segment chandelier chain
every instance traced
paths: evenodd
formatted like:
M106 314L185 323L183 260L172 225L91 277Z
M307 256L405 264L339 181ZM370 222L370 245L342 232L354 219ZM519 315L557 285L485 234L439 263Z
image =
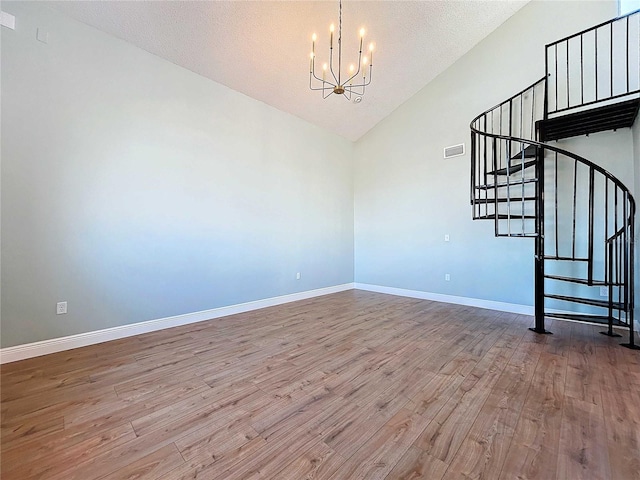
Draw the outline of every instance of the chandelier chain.
M339 51L338 60L338 84L341 85L341 70L342 70L341 66L342 54L341 52L342 48L341 40L342 20L342 0L339 0L339 21L338 44L338 53Z

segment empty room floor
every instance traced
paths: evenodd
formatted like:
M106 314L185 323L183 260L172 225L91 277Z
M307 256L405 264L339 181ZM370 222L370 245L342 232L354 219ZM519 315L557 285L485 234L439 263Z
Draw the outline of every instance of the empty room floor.
M548 322L555 335L541 336L528 331L532 317L354 290L3 365L1 374L2 422L2 480L109 479L408 479L640 479L640 353L618 346L619 340L597 334L602 328L575 323Z

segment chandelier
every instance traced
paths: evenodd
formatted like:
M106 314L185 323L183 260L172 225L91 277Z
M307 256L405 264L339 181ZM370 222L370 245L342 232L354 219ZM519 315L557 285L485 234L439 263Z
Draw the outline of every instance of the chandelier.
M316 34L312 34L312 50L310 56L310 66L309 89L316 91L321 91L324 99L335 93L349 100L355 95L354 101L359 102L364 94L366 86L371 83L372 70L373 42L369 46L369 57L362 55L365 29L360 28L360 45L358 55L357 70L353 63L349 65L348 75L342 76L342 0L339 1L339 22L337 44L338 51L337 60L337 67L334 63L333 51L334 47L334 24L330 24L330 50L328 63L323 63L321 77L316 76L315 65L315 45L317 38Z

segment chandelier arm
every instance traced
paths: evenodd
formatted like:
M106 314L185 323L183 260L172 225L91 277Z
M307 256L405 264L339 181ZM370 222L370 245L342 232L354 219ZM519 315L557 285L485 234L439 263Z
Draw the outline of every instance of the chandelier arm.
M323 99L325 99L332 95L333 93L334 95L334 91L332 90L331 89L327 95L326 96L323 91L323 95Z
M329 86L318 87L314 87L310 84L309 89L315 91L329 91L333 92L333 86L332 84L328 84Z
M324 80L318 77L315 73L316 72L310 72L313 77L314 78L320 82L326 83L332 86L333 87L337 86L336 85L329 81L325 79ZM311 77L310 79L310 86L311 84Z
M315 91L323 90L322 91L328 90L332 90L334 86L331 82L323 81L317 78L314 73L310 72L309 85L310 90ZM312 77L314 77L319 81L323 83L323 87L314 87L312 81ZM330 86L324 86L324 84L328 84Z
M365 87L369 85L370 85L372 78L372 66L370 66L370 74L368 79L362 83L348 86L351 88L356 87Z
M366 82L365 81L364 86L368 86L371 83L372 79L372 65L370 65L369 73L369 77L368 82Z
M347 80L346 79L345 84L347 84L353 79L359 75L361 68L361 62L362 50L360 50L358 60L358 68L356 72Z
M339 75L337 78L336 76L333 69L333 49L331 46L330 52L330 56L329 67L331 74L333 77L336 83L336 85L340 85L339 79Z
M328 90L333 91L333 89L326 87L310 87L310 90L315 91L326 91Z
M355 85L345 90L349 92L349 94L353 94L361 96L364 95L364 91L365 87L362 85ZM355 90L357 89L362 89L360 90Z

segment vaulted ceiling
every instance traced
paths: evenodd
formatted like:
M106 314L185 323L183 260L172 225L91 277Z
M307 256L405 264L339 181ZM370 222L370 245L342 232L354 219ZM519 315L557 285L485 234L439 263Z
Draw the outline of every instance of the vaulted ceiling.
M363 25L367 31L365 42L376 42L373 79L361 103L348 102L344 97L335 95L323 100L320 93L309 91L309 56L312 33L317 33L316 54L320 64L328 59L329 23L338 23L338 1L80 1L46 2L50 7L167 60L279 109L292 114L355 141L458 59L524 5L526 1L473 0L461 1L343 1L343 58L346 63L357 62L358 31Z

